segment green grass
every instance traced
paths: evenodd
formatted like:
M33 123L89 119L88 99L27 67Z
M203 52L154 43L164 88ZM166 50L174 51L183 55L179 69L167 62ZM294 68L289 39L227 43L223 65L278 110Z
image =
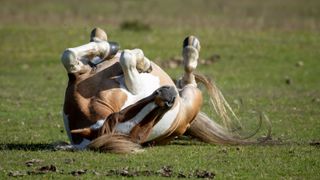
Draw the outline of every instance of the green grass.
M21 178L73 178L71 172L77 170L88 170L82 177L87 179L116 178L125 178L121 176L104 176L108 171L126 168L136 171L150 170L155 172L165 166L171 166L175 177L180 173L187 174L197 170L214 172L218 179L240 178L245 179L318 179L320 175L320 155L319 146L310 146L308 142L320 140L320 65L319 2L315 0L305 2L296 0L292 1L273 1L263 2L250 0L225 2L221 1L152 1L142 2L118 1L92 1L65 1L30 1L2 1L0 8L0 157L0 179L8 179L11 171L29 172L46 165L55 165L59 171L36 175L26 175ZM176 56L180 56L183 37L192 34L198 36L202 44L201 58L205 59L215 54L221 55L221 59L210 66L199 65L198 71L212 77L223 91L232 106L240 116L244 125L251 131L256 125L256 117L250 112L254 110L263 110L269 117L273 123L272 139L280 139L289 143L285 145L263 146L223 146L211 145L195 142L176 141L170 145L166 146L147 148L144 153L129 155L106 154L88 151L74 152L52 151L51 144L57 141L68 141L64 130L61 112L67 79L65 71L60 62L61 53L65 48L87 43L90 31L95 25L106 29L111 40L119 42L122 48L141 48L150 59L160 59L164 61ZM151 27L150 31L139 31L121 30L120 26L123 22L137 20ZM182 69L165 69L173 78L181 76ZM44 160L30 167L26 166L25 162L32 159ZM203 110L214 117L206 99ZM303 66L296 65L299 61L303 61ZM287 77L291 80L291 84L286 84ZM154 174L152 178L163 178ZM151 177L140 176L136 179ZM244 102L239 107L239 101Z

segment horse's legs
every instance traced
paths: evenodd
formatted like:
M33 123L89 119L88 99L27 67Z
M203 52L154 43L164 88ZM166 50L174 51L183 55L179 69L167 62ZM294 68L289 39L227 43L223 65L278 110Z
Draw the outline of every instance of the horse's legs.
M175 137L184 134L187 129L190 125L190 124L194 119L199 112L202 104L202 93L197 87L196 81L193 72L197 66L197 62L199 57L200 46L200 42L197 38L193 36L189 36L184 40L183 45L183 50L182 54L183 56L184 74L182 78L177 82L177 86L180 90L179 89L180 101L180 109L177 122L178 122L173 131L168 137L161 139L157 143L161 144L166 143L173 139Z
M90 43L80 46L72 48L69 48L64 51L62 55L61 60L66 69L68 73L76 73L85 71L89 69L88 65L89 63L93 63L94 64L95 63L91 61L99 61L99 62L105 59L109 59L115 55L118 51L120 46L116 43L110 42L107 41L107 35L102 29L96 28L91 33Z
M193 72L197 66L198 63L197 63L199 56L200 47L200 43L198 39L197 38L193 36L188 36L183 42L183 50L182 52L184 69L184 73L183 77L179 80L177 84L178 88L182 88L187 85L189 84L194 86L196 87L197 86Z
M120 63L124 74L125 84L128 90L133 94L137 94L142 91L143 91L141 84L141 79L139 79L139 73L144 72L150 72L152 69L151 63L149 59L145 57L142 50L138 49L135 49L131 50L124 50L121 54L120 59Z

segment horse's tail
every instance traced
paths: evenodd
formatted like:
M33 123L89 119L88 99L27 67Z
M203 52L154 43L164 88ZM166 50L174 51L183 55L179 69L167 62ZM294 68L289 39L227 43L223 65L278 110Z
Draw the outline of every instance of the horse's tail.
M262 119L261 117L260 119L260 123L258 127L255 132L254 132L250 135L246 137L241 137L232 133L231 131L226 128L222 126L215 122L204 113L200 112L196 117L187 131L187 134L197 138L198 139L205 142L215 144L227 144L231 145L244 144L255 144L262 143L270 138L270 133L271 135L270 127L266 136L266 137L260 139L260 140L257 141L247 140L254 135L259 131Z
M137 152L142 151L140 144L133 142L129 136L121 134L117 134L111 133L112 134L107 134L100 136L92 141L88 146L89 148L90 149L102 152L121 153L133 153Z
M210 101L214 109L217 114L222 120L224 126L222 126L210 119L205 113L201 112L198 114L188 130L188 134L189 134L203 141L208 143L221 144L250 144L261 143L261 141L268 140L271 135L271 124L268 118L265 114L260 114L260 120L258 128L251 134L246 137L242 137L237 134L233 133L231 129L233 124L232 119L229 115L228 111L232 114L233 118L238 122L237 124L241 126L240 122L238 118L235 114L232 109L223 96L221 92L214 83L204 76L199 74L195 74L196 81L205 85L210 97ZM263 120L267 123L268 127L268 131L266 136L260 141L251 141L247 139L257 134L260 129Z

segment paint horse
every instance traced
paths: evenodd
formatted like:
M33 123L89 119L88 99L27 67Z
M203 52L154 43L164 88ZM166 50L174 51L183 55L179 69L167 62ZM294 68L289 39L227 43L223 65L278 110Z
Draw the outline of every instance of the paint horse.
M197 87L197 83L202 83L207 87L216 112L228 123L229 118L226 113L229 108L221 93L212 82L205 77L193 72L196 68L200 50L200 42L195 36L189 36L184 40L182 54L183 58L184 74L175 84L169 76L157 65L146 57L141 49L120 50L117 43L108 41L107 34L101 28L96 28L91 32L90 43L73 48L69 48L64 51L61 59L64 66L67 71L69 80L65 95L65 99L63 112L65 129L72 144L63 147L67 149L83 149L87 148L102 151L123 153L134 152L140 149L141 145L150 145L165 144L174 138L186 133L206 142L224 144L239 144L247 142L231 134L227 129L211 120L207 115L200 111L203 99L202 93Z

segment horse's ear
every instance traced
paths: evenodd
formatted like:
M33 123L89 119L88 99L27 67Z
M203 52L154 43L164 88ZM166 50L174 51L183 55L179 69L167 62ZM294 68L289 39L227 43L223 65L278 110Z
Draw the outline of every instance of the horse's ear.
M96 138L98 133L97 131L90 128L82 128L84 129L79 129L71 130L71 134L82 137L83 138L85 138L91 140Z

